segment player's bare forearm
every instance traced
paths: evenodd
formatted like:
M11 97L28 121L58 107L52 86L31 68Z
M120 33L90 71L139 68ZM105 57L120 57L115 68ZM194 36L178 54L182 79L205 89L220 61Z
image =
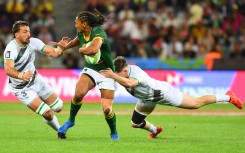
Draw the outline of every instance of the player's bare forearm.
M16 70L12 67L9 66L5 64L4 67L5 73L9 76L14 78L18 78L18 76L20 72Z
M116 81L123 86L127 88L130 88L135 86L134 81L133 83L132 78L125 78L118 75L114 73L113 74L111 77L112 78Z
M31 77L32 78L33 77L33 73L29 71L25 72L21 72L17 71L14 67L14 62L12 61L6 61L4 64L4 69L6 74L11 77L20 79L25 81L29 81Z
M77 37L67 43L64 47L64 50L66 50L70 48L72 48L79 45L79 41Z
M86 45L83 45L80 49L79 47L79 52L80 54L89 55L94 55L99 51L101 46L103 42L102 38L98 37L97 37L93 39L91 43L91 44L86 47Z
M91 46L87 47L83 46L79 48L79 53L83 55L94 55L99 51L94 49L96 48L89 47Z
M56 58L61 56L63 54L63 50L59 48L54 48L50 46L46 46L43 51L44 53L45 54L50 57Z
M137 85L138 85L138 81L133 78L128 78L122 77L115 73L109 68L105 70L101 70L100 73L105 76L105 77L114 79L116 81L123 86L127 88L133 87Z

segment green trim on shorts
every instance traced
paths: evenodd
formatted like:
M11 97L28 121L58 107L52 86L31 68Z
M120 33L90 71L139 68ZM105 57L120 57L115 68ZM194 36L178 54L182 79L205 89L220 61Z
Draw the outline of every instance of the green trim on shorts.
M37 113L39 114L45 104L46 103L42 103L41 107L40 108Z

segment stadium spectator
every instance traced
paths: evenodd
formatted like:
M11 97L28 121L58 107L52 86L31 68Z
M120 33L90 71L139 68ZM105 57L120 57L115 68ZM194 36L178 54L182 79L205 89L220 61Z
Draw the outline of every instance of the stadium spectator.
M161 32L165 30L164 39L168 45L171 45L171 36L177 32L176 39L184 46L188 38L193 36L197 43L198 49L205 41L206 50L206 55L212 48L210 47L216 44L220 44L224 50L224 57L229 57L230 49L233 45L233 41L235 41L244 35L244 30L242 30L244 23L244 17L245 13L244 8L244 2L240 1L205 1L189 0L183 1L167 0L139 0L125 0L123 1L119 0L107 1L94 0L90 1L86 1L84 8L87 10L91 10L96 6L101 13L111 16L103 26L104 30L107 32L111 45L113 55L122 55L128 57L137 57L137 53L136 49L138 44L137 40L140 40L144 45L148 57L160 58L154 54L154 47L153 43L162 35ZM4 0L0 2L1 5L0 10L0 25L1 37L3 38L5 45L12 39L10 26L14 23L14 21L22 19L29 21L34 37L37 37L40 32L39 26L45 26L52 35L54 40L56 40L56 24L54 14L54 4L52 0L41 0L37 1L21 0ZM129 20L120 20L126 15L133 18ZM193 60L204 56L198 52ZM176 57L176 60L184 58L183 53ZM233 60L229 58L224 61ZM241 40L243 45L245 41ZM184 48L183 46L181 52L183 52ZM164 60L166 56L162 56ZM163 30L163 25L165 25Z
M65 68L70 69L78 69L79 67L78 61L79 63L79 61L76 55L75 57L74 54L73 54L70 52L66 54L62 61L62 64L66 65L65 66Z
M222 51L223 53L222 48L219 44L216 44L212 50L205 56L204 62L206 66L207 70L212 70L213 68L214 59L218 59L222 58Z
M178 90L174 89L169 83L163 81L159 81L152 78L145 72L137 66L128 64L124 57L120 56L114 60L115 70L115 74L111 69L101 70L100 73L106 77L115 79L118 83L125 87L128 92L133 96L139 99L138 103L136 105L132 116L131 127L144 129L150 132L149 138L155 138L162 130L162 126L155 126L151 123L145 120L145 119L155 108L157 104L164 105L169 105L181 108L188 109L197 109L205 105L216 103L225 102L230 103L236 106L237 108L242 109L243 106L241 101L235 96L231 90L228 90L225 95L205 95L198 98L190 96L186 94L182 93Z

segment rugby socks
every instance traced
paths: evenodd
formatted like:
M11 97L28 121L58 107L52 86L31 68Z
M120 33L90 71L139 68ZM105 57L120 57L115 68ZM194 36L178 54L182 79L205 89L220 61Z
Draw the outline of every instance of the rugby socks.
M112 110L112 113L107 116L105 116L105 118L111 131L111 134L117 134L116 125L116 115Z
M151 123L149 130L151 133L156 134L157 132L157 128L152 124Z
M228 95L215 95L216 99L216 103L225 102L229 102L230 98L230 96Z
M48 124L50 126L56 131L58 130L60 126L57 118L54 114L53 116L53 119L50 121L49 121L44 118L43 118L46 124Z
M77 103L72 99L70 107L70 113L69 120L74 123L75 122L75 118L77 114L81 107L82 103L83 102Z

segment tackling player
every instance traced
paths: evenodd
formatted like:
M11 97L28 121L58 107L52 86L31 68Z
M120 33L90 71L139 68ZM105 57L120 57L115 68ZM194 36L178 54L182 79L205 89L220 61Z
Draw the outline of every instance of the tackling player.
M157 104L166 105L170 105L175 106L180 108L191 109L197 109L205 105L215 103L224 102L228 102L236 106L237 108L242 109L242 103L229 89L225 95L206 95L198 98L190 96L179 91L173 88L169 83L162 81L156 80L152 78L145 72L137 66L133 65L128 65L128 64L124 57L120 56L114 60L115 69L116 73L115 73L110 69L100 71L101 74L109 78L112 78L120 84L125 87L128 92L135 97L139 98L139 100L135 107L132 117L131 123L132 127L137 128L141 128L147 130L151 132L148 138L155 138L162 130L162 126L155 126L149 122L144 119L153 111Z
M6 47L4 53L4 68L5 72L9 77L9 85L12 92L21 102L27 106L33 111L42 116L43 116L45 122L55 130L57 131L60 126L56 117L53 112L60 112L63 107L63 102L54 91L44 80L40 74L37 71L34 64L35 56L35 52L38 51L47 55L51 57L58 57L62 54L63 50L59 49L46 45L40 40L36 38L32 38L30 32L29 23L25 21L18 21L13 24L12 31L14 38ZM62 40L61 43L65 43L66 40Z

